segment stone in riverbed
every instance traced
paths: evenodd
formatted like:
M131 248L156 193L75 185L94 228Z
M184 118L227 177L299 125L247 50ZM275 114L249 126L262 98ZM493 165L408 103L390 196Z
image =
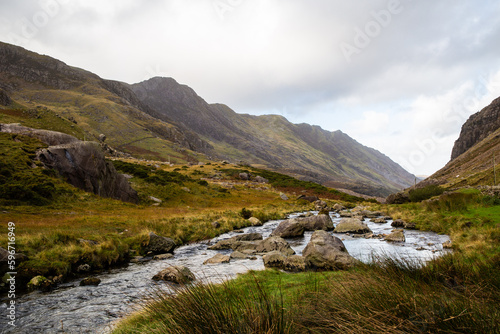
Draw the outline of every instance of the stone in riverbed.
M154 280L159 280L168 281L180 284L185 284L191 281L195 280L195 275L187 267L183 266L171 266L161 271L151 278Z
M271 234L273 236L277 236L282 238L299 237L303 236L304 234L304 227L298 219L289 219L281 222L278 226Z
M167 254L161 254L155 255L153 256L153 260L164 260L172 258L174 255L170 253L165 253Z
M405 242L405 238L404 231L403 229L393 229L391 233L384 238L385 241L396 242Z
M332 270L346 269L354 265L356 261L347 251L342 241L338 238L333 236L324 230L314 231L310 241L303 252L303 256L305 259L305 264L309 269Z
M254 217L250 217L248 220L252 225L253 226L262 226L263 224L258 218Z
M350 233L359 234L372 233L372 232L367 225L360 220L355 218L343 218L335 228L334 232L337 233Z
M329 215L325 214L319 214L317 215L304 218L300 218L298 219L301 224L307 232L308 231L324 230L326 231L335 229L332 221Z
M289 243L282 238L277 236L270 236L264 240L259 242L255 250L259 253L268 253L274 251L278 251L286 255L292 255L296 253L291 247Z
M98 286L101 282L101 280L99 278L95 277L88 277L86 278L85 278L80 282L80 286Z
M306 265L306 261L304 257L299 255L291 255L286 258L283 265L283 269L287 271L294 272L301 272L305 271L307 267Z
M175 250L176 245L175 241L167 237L159 236L152 232L149 232L149 239L147 243L143 247L145 253L160 254L171 253Z
M211 264L229 263L230 261L230 256L228 255L224 255L219 253L217 254L211 258L210 258L203 262L204 265Z
M241 244L238 242L253 241L261 240L263 239L261 234L259 233L246 233L248 234L243 234L232 237L231 238L218 241L217 243L213 245L208 247L209 250L222 250L231 249L235 250L240 247Z
M262 257L264 264L265 267L270 268L268 267L279 268L283 268L286 257L287 256L278 251L273 251L266 254Z

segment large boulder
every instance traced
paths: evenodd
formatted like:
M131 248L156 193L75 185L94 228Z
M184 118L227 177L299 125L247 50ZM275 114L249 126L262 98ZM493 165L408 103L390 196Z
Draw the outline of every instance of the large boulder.
M161 271L151 278L154 280L159 280L168 281L180 284L185 284L191 281L195 280L195 275L187 267L183 266L171 266Z
M321 230L314 232L310 241L303 252L303 256L305 259L306 266L312 269L329 270L347 269L356 263L356 261L347 251L342 241L338 238L331 235L328 232Z
M335 228L334 232L337 233L348 233L359 234L370 233L372 232L367 225L360 220L356 218L344 218L339 222Z
M272 232L271 236L278 236L283 238L294 237L300 237L304 235L304 231L305 231L304 227L298 219L289 219L281 222L276 229Z
M92 192L100 196L113 198L128 202L138 203L138 196L135 190L133 190L127 180L123 175L118 173L111 162L106 161L103 153L99 144L94 142L83 142L79 141L73 143L55 146L51 146L38 152L38 159L48 167L57 170L59 174L66 178L69 183L85 191Z
M277 236L271 236L258 243L256 250L259 253L268 253L274 251L278 251L286 255L292 255L296 253L291 247L289 243L282 238Z
M326 230L326 231L335 229L332 221L329 215L323 214L319 214L317 215L298 219L300 223L304 228L307 231Z
M148 238L149 236L148 242L142 247L146 253L160 254L171 253L175 250L176 245L175 241L167 237L159 236L152 232L150 232Z

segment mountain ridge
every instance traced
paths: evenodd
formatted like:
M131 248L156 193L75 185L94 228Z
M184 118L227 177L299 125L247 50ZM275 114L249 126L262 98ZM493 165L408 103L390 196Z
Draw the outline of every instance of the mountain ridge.
M174 79L156 77L130 86L144 103L161 114L164 118L191 129L216 148L217 152L236 157L241 157L247 155L240 152L250 153L251 159L259 163L266 162L279 168L292 169L301 177L306 179L312 174L316 175L311 179L323 182L339 182L350 187L354 183L360 182L373 189L379 187L394 190L412 184L414 177L378 151L363 146L339 130L332 132L324 130L318 126L306 124L293 124L280 115L265 115L257 116L237 113L224 104L209 104L188 86L178 84Z
M111 146L135 156L178 162L194 162L213 159L225 159L237 162L254 164L278 171L283 171L300 178L326 184L332 184L374 195L383 195L411 184L414 177L380 152L362 145L340 131L331 132L306 124L293 124L280 115L255 116L246 114L238 114L225 104L209 104L189 86L180 84L172 78L153 78L133 85L113 80L106 80L90 72L70 66L49 56L43 56L16 46L0 43L0 87L4 101L12 107L24 109L41 107L51 110L60 118L73 122L72 126L82 129L86 137L97 139L100 134L105 134Z

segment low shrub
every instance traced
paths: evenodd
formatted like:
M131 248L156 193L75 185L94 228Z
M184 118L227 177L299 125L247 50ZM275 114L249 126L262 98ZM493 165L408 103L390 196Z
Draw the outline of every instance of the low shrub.
M432 185L424 187L410 190L408 195L411 202L418 202L429 199L429 198L440 195L444 192L444 189L437 185Z

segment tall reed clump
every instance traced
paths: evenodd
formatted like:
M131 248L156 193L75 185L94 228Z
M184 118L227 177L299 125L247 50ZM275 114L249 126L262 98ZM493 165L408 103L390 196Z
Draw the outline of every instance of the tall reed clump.
M216 334L239 333L245 334L256 333L290 333L288 313L284 307L280 290L275 294L269 292L255 279L251 285L237 286L226 281L220 284L207 283L209 284L197 283L191 286L172 287L171 291L157 290L152 294L144 309L143 314L132 318L113 333L135 333L204 334Z
M492 268L493 263L480 263L471 273L466 259L449 256L433 262L432 266L427 266L402 260L386 259L367 266L359 271L346 273L346 275L329 280L316 292L305 295L300 300L300 305L295 305L303 311L295 315L294 320L296 329L302 328L302 332L309 333L494 333L499 331L500 312L498 308L499 297L498 288L498 269L494 277L480 277Z

